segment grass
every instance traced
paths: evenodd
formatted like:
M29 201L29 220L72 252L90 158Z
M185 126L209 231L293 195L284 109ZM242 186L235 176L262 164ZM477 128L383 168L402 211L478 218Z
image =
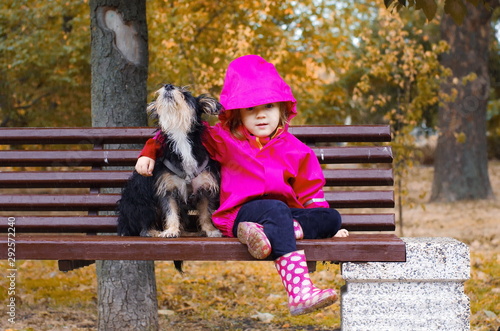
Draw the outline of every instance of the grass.
M340 325L339 303L317 313L294 317L290 316L286 304L286 295L272 262L219 262L215 263L203 262L190 262L185 264L185 274L179 274L170 262L156 262L157 289L161 329L178 325L180 330L184 329L188 323L193 323L191 330L201 327L206 330L227 329L246 329L250 326L259 329L276 329L305 330L334 329ZM21 261L17 267L16 298L18 315L14 330L51 330L67 327L71 330L96 329L96 313L97 309L95 265L66 273L58 272L56 261ZM343 282L339 274L339 265L318 265L318 271L311 275L317 286L339 288ZM260 321L257 316L268 313L273 315L271 323ZM0 301L7 302L7 291L0 291ZM2 277L0 284L4 289L8 282ZM68 320L66 321L51 321L50 319ZM5 262L2 270L7 269Z
M340 327L339 303L313 314L293 317L289 315L286 305L286 296L272 262L192 262L186 263L184 276L177 273L170 262L156 262L156 271L161 329L181 330L190 325L190 330L244 330L309 330L334 329ZM95 265L67 273L57 272L57 263L53 261L18 261L16 282L17 322L11 330L83 330L96 329L97 309ZM465 283L466 294L471 298L471 330L496 330L500 325L500 267L498 254L471 254L471 279ZM311 276L318 287L339 289L343 284L338 265L318 265L318 270ZM0 302L7 302L7 290L0 291ZM268 313L273 317L270 323L261 320L258 316L266 317ZM3 289L8 287L7 279L2 277L0 284ZM3 260L2 269L8 269ZM2 323L7 319L4 314Z
M497 331L500 327L500 254L485 255L472 253L471 260L471 279L465 283L465 290L471 301L471 309L472 313L471 320L472 329L483 331Z

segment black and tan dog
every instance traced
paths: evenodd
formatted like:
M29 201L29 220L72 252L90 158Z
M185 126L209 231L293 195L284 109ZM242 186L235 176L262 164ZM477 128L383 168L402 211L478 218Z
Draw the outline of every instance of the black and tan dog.
M157 138L162 144L162 153L157 157L152 177L146 177L134 172L124 188L118 204L118 234L122 236L149 236L171 238L180 236L182 231L189 225L188 211L197 209L198 217L198 230L210 237L221 237L220 231L213 226L211 215L218 205L220 175L217 163L210 159L206 150L202 144L202 135L205 128L201 118L203 113L216 115L222 106L216 99L203 95L195 98L187 89L171 85L165 85L157 91L157 99L148 106L148 112L157 121L160 133Z

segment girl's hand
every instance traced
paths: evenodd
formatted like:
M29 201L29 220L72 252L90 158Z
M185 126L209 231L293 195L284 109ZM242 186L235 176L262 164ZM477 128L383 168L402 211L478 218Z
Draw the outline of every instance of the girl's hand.
M349 232L345 229L341 229L333 236L336 237L347 237L349 236Z
M145 156L143 156L138 159L136 164L135 169L140 175L145 176L152 176L153 168L154 170L155 160Z

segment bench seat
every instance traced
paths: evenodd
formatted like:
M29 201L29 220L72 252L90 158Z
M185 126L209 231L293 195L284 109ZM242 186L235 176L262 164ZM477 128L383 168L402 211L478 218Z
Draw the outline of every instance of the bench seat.
M196 261L251 261L255 260L248 252L246 246L241 244L236 238L221 238L191 237L169 238L121 237L110 235L37 235L21 234L16 236L16 258L21 259L44 260L155 260L168 261L173 260ZM405 250L399 238L392 234L362 234L356 233L347 238L335 238L297 241L297 248L307 250L307 260L312 261L359 262L370 261L391 262L405 260Z

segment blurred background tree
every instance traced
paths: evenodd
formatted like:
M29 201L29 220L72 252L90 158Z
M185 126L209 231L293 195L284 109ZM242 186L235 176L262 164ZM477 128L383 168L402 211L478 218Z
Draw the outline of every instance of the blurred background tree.
M492 43L496 38L492 25L497 25L498 14L493 13L495 9L500 7L500 0L445 0L443 4L444 15L440 21L441 38L449 45L449 51L442 55L440 62L453 73L451 77L440 84L440 91L449 96L439 104L437 126L439 134L434 165L435 170L431 197L431 201L452 201L474 199L486 199L494 197L488 174L488 159L487 136L496 135L495 131L488 131L488 112L495 115L497 111L490 99L496 93L491 84L498 81L498 76L492 75L498 66L489 59L498 59L498 52L490 57L490 50L494 51ZM393 0L384 0L385 4L390 8L399 9L404 6L414 7L423 11L428 19L432 19L439 10L438 3L434 0L419 1ZM490 143L494 143L496 139L490 139Z
M88 4L82 1L45 1L41 2L10 0L0 2L0 126L81 126L90 125L90 24Z
M468 13L467 18L462 20L460 25L455 24L450 16L443 17L441 21L441 36L450 46L450 51L442 56L441 63L452 70L454 77L441 84L441 90L453 95L453 99L440 105L438 113L438 126L439 134L434 165L434 178L431 197L431 201L452 201L474 199L486 199L494 197L488 172L487 137L487 116L488 104L492 91L489 71L490 57L489 50L492 37L491 19L493 11L488 6L499 7L500 1L496 0L474 5L469 3L465 5Z

